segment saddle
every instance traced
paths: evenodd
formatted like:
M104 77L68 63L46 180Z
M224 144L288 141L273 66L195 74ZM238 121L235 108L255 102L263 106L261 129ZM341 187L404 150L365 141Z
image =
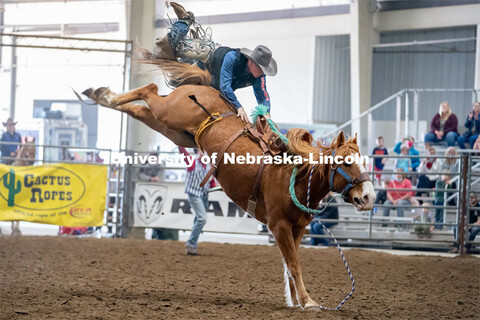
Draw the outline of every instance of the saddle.
M287 146L277 133L272 130L269 125L266 118L262 115L257 118L255 125L255 128L261 136L261 139L266 143L271 154L274 156L287 151L288 150ZM275 126L279 132L278 127L275 123Z

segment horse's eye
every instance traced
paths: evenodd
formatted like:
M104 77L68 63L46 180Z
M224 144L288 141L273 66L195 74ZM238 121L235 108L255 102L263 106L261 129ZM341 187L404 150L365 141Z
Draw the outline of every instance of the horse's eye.
M345 167L350 167L352 165L350 164L344 163Z

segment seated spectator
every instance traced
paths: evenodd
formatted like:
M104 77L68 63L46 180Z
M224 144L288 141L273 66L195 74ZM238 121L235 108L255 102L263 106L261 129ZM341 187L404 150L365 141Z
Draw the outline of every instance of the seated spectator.
M379 136L376 141L376 145L377 145L373 150L372 154L375 155L388 155L388 151L384 146L384 138L381 136ZM384 165L387 160L387 158L379 157L378 158L374 158L374 171L383 171ZM379 185L381 184L381 179L382 175L380 174L376 174L375 176Z
M375 204L383 204L386 202L387 198L387 191L385 190L380 190L376 192L376 197ZM387 179L383 181L383 183L382 187L384 188L388 188L390 181L391 180ZM373 208L373 212L374 214L376 213L378 208L376 207Z
M465 124L467 131L462 135L458 137L458 144L461 149L466 149L466 143L469 143L469 147L473 149L475 142L479 136L480 132L480 102L475 102L471 111L468 115Z
M392 208L397 210L397 217L404 217L404 208L395 206L412 205L411 199L413 195L413 191L387 191L387 201L383 204L394 207L386 207L383 212L383 216L389 216ZM412 187L410 180L406 179L403 169L397 169L396 172L395 179L390 182L388 188L395 189L411 189Z
M329 205L322 214L319 218L322 219L333 219L338 220L339 216L338 211L338 207ZM327 235L321 224L313 220L310 225L311 229L310 228L310 233L314 235ZM330 238L316 238L312 237L310 241L310 245L319 245L330 246ZM324 208L324 204L331 200L333 196L329 194L320 202L318 209L321 210ZM338 222L323 222L323 224L326 228L330 228L336 225ZM330 203L337 203L335 199Z
M414 144L414 138L412 137L402 138L402 142L399 142L395 145L394 150L395 153L400 154L401 152L402 143L404 143L408 148L408 154L414 156L418 156L419 154L418 150L415 149ZM420 158L416 157L414 158L410 158L410 163L409 167L411 168L411 171L416 172L418 167L420 163Z
M480 204L476 193L470 193L470 208L475 208L474 210L470 209L468 215L468 224L473 224L474 226L468 228L469 234L468 241L474 241L478 233L480 233L480 218L479 220L480 212ZM456 242L453 249L448 252L453 253L459 253L459 246ZM467 244L466 249L467 253L471 251L472 247L472 244ZM458 227L457 226L454 230L454 236L456 240L458 231Z
M435 156L436 154L436 150L433 146L427 149L427 158L423 159L420 164L418 170L419 173L426 173L419 176L418 180L417 188L423 188L434 189L436 182L439 178L438 172L440 172L441 164ZM421 196L427 193L423 191L417 192L417 196ZM436 174L428 174L430 173L438 173Z
M453 187L451 181L451 177L448 170L444 170L442 175L440 179L436 181L435 188L436 190L445 189L452 189ZM437 223L443 223L443 215L444 209L437 208L435 211L435 229L441 230L443 228L441 224ZM445 191L435 191L435 198L434 205L441 206L445 204ZM447 193L447 197L452 194L451 193Z
M417 221L421 223L431 223L430 210L428 203L424 203L420 212L416 215L412 217L415 221ZM418 238L430 238L430 235L433 230L433 225L417 225L413 228Z
M395 169L403 169L403 172L407 173L411 171L410 162L409 158L405 157L406 158L397 158L396 161L395 165ZM409 151L409 148L405 145L403 145L400 150L402 150L401 151L400 155L405 156L407 156Z
M476 140L473 146L473 149L476 150L480 150L480 135Z
M469 227L469 236L468 241L474 241L476 236L480 233L480 220L479 218L480 214L480 210L469 210L469 219L468 217L469 224L473 224L474 226L473 227ZM479 201L476 193L471 193L470 196L470 207L479 209L480 207ZM466 247L467 253L471 252L472 244L467 244Z
M445 169L446 170L450 173L454 174L458 174L459 173L460 165L460 159L458 158L445 158L443 162L442 163L441 167L442 173ZM449 156L454 157L458 155L456 150L455 147L448 147L445 152L445 156Z
M430 127L431 131L425 135L424 139L425 145L431 146L431 144L439 142L446 141L448 146L455 146L456 141L458 134L457 128L458 126L458 120L455 114L451 110L450 106L446 101L440 104L439 112L435 115L431 121Z

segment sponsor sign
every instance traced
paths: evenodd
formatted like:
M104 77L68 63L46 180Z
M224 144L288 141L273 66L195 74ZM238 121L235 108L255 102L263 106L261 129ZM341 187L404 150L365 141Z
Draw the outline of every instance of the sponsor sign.
M195 218L195 214L188 201L188 195L184 193L184 183L137 183L135 189L134 212L134 227L165 228L184 230L191 230ZM207 216L207 222L202 231L220 232L258 233L258 221L252 218L228 198L223 191L209 193L209 202Z
M105 208L107 177L107 167L103 166L72 164L64 164L60 163L51 165L16 167L12 166L0 165L0 221L9 221L14 220L35 222L74 227L99 226L103 225L103 216Z

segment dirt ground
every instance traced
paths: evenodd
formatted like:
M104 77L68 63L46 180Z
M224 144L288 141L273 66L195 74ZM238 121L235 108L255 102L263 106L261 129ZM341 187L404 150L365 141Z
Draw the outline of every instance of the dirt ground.
M357 287L353 297L338 311L309 312L287 307L284 302L283 268L278 247L200 243L201 256L184 256L184 243L168 241L149 241L114 239L79 239L48 237L2 237L0 241L0 319L259 319L451 319L480 318L480 259L472 257L464 258L448 258L417 256L405 257L354 249L344 252L355 278ZM351 284L336 248L321 250L303 248L300 253L306 286L314 300L329 307L335 306L350 292Z

